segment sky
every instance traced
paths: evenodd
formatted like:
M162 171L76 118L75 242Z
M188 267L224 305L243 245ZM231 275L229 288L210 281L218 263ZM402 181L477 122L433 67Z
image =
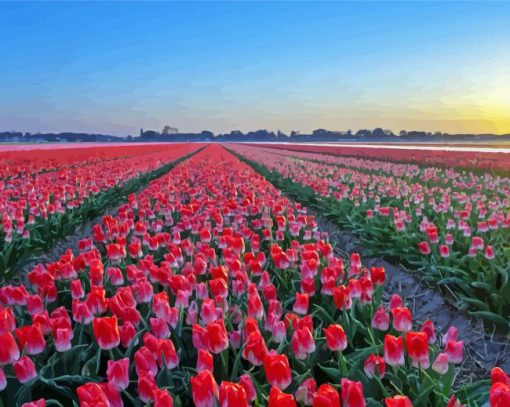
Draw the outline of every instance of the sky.
M340 130L382 127L397 132L402 129L449 132L510 133L510 2L380 2L275 2L271 1L193 2L0 2L0 131L13 130L33 132L66 131L138 135L140 128L159 130L167 124L184 132L210 130L216 133L260 129L309 132L317 128Z

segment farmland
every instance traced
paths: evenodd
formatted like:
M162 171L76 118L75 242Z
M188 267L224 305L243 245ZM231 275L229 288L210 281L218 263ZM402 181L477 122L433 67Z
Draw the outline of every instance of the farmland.
M395 406L502 407L510 405L510 385L507 340L510 321L510 181L508 153L467 153L446 155L438 152L379 150L361 147L222 144L129 144L114 147L85 144L82 148L39 149L35 146L0 151L0 260L0 404L7 406L267 406ZM397 280L408 279L431 294L428 315L415 307L420 298L404 293ZM464 321L475 321L481 339L476 341ZM494 358L481 354L491 347Z

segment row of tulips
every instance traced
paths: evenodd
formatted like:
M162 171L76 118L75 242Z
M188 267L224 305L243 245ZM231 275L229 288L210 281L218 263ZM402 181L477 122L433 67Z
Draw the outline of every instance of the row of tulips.
M489 172L496 171L504 174L508 174L510 170L510 155L504 152L490 151L478 151L474 150L468 151L458 151L447 148L437 149L430 149L429 146L416 146L411 149L408 143L403 149L398 146L395 148L379 148L376 146L337 145L331 144L322 145L318 144L287 144L283 145L273 144L259 144L256 145L267 147L276 148L283 148L287 150L325 154L331 154L335 156L344 156L364 159L390 161L394 163L409 163L413 165L428 166L435 166L445 168L461 168L469 171L476 170Z
M30 176L16 177L0 180L0 214L2 221L0 232L0 253L2 257L0 264L0 271L7 271L23 258L24 253L32 254L38 246L41 250L46 250L51 241L62 237L72 231L76 223L84 221L82 217L92 218L98 210L105 208L116 195L120 195L127 186L134 187L141 177L149 177L179 158L199 148L197 145L178 144L163 150L159 147L143 148L139 151L138 147L129 147L130 156L124 157L127 148L119 148L120 157L110 152L110 159L103 161L73 161L63 154L62 160L64 164L52 162L56 169L49 167L40 167L41 172L34 172ZM89 148L69 150L81 150L83 155ZM92 148L91 154L96 150Z
M131 195L115 216L106 216L94 227L92 236L82 239L75 251L68 250L57 262L38 265L28 274L25 285L0 287L1 316L0 321L0 396L4 403L28 407L52 405L107 406L274 406L446 406L479 405L504 406L510 399L509 379L503 371L493 370L493 386L480 384L474 394L463 389L452 395L457 366L462 362L463 344L454 326L437 331L431 321L413 322L411 311L400 296L394 294L388 302L381 300L386 271L377 267L367 269L355 252L347 259L339 258L307 209L285 197L265 179L220 146L212 144L136 194Z
M148 144L128 144L124 143L106 144L98 145L98 143L88 144L83 145L84 144L74 144L52 145L50 149L48 145L36 145L28 146L21 150L10 150L10 146L3 146L5 149L0 148L0 179L4 180L21 177L31 177L35 174L52 171L62 170L79 166L84 166L101 162L149 154L157 152L161 150L160 145Z
M366 160L350 159L315 154L232 144L231 149L254 163L264 166L261 170L296 196L318 206L325 215L331 217L343 227L353 231L370 254L390 257L421 271L424 278L430 279L454 293L460 306L471 309L473 313L507 329L510 318L510 252L506 244L510 236L510 179L489 175L462 174L452 170L422 168L415 171L407 165L395 164L395 170L388 169L394 164L370 163ZM358 169L348 168L347 163L354 163ZM407 175L396 175L408 168Z

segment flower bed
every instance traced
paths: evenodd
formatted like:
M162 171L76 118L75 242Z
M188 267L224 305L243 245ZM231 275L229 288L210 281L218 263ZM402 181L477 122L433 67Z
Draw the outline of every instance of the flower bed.
M401 298L394 295L389 303L380 302L385 269L364 267L357 253L344 260L335 254L326 236L303 206L282 196L268 181L218 145L211 145L135 194L131 194L116 216L105 216L92 235L54 263L35 267L28 275L27 285L0 287L2 310L0 342L0 383L2 400L28 406L52 404L91 406L215 406L269 405L274 407L299 405L332 406L439 406L481 405L489 400L489 381L451 393L457 366L462 362L463 344L455 327L441 327L441 333L428 321L418 327ZM501 370L493 370L490 405L501 406L510 399L509 379Z

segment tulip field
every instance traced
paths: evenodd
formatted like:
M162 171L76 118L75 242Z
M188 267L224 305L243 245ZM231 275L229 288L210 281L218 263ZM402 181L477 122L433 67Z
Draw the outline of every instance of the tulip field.
M445 326L416 318L411 299L387 290L385 267L366 265L365 256L376 256L404 266L457 307L458 311L485 322L487 329L501 336L508 335L510 312L509 179L500 164L495 173L485 157L472 173L447 162L428 161L356 155L321 149L291 149L284 145L206 144L173 144L168 143L52 149L0 151L0 278L0 406L160 407L183 406L212 407L262 406L365 407L510 407L510 379L506 366L493 366L475 378L466 376L463 331L453 324ZM324 218L359 240L360 250L346 253L322 226Z

